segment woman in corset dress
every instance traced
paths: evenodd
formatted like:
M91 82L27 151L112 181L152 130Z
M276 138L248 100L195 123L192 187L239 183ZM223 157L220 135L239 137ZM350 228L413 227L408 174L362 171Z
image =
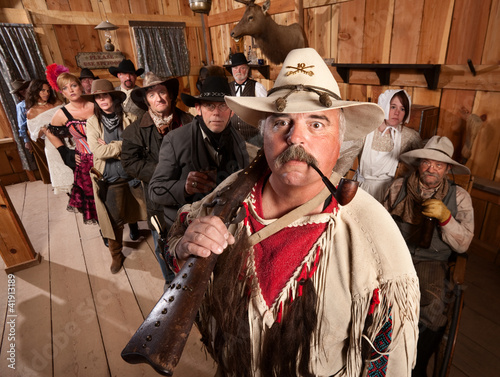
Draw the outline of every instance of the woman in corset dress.
M384 111L385 119L379 127L366 136L364 142L355 179L360 182L360 187L376 198L379 202L383 201L385 192L393 180L398 165L399 155L415 148L420 148L422 140L417 131L403 125L409 121L411 104L409 96L405 90L387 90L379 96L378 103Z
M94 199L90 170L93 165L93 157L87 142L86 131L86 121L94 114L94 104L82 98L83 88L79 79L75 76L67 72L60 74L57 78L57 84L60 90L69 103L57 111L51 121L51 125L57 127L66 127L73 138L75 142L75 150L81 162L76 166L74 173L74 183L70 195L70 199L67 207L69 211L82 212L85 224L97 223L97 214Z

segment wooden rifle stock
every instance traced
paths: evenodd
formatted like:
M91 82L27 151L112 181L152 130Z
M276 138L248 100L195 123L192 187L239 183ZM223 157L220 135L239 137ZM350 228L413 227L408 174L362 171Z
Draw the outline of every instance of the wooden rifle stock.
M175 368L179 361L197 313L202 301L211 275L215 266L218 255L212 254L208 258L190 257L142 324L122 351L121 356L127 363L149 363L158 373L168 376L172 376ZM263 151L261 149L250 166L242 171L227 191L219 192L214 200L214 209L212 214L218 216L228 225L234 218L243 201L250 192L255 183L265 172L268 167Z

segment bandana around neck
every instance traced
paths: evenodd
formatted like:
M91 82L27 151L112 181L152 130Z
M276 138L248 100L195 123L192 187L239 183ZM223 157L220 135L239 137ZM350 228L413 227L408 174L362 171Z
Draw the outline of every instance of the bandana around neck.
M120 125L120 119L117 115L116 113L108 114L107 114L102 111L101 112L101 121L104 127L110 132L111 132L115 129Z
M166 117L150 108L149 109L149 113L154 123L161 135L165 134L167 129L170 130L170 128L173 118L174 113L173 112L169 115Z
M412 224L417 225L421 223L423 216L421 212L422 208L421 203L424 201L421 195L421 189L418 171L414 171L407 181L407 194L405 198L391 210L391 214L401 217L403 221ZM432 197L433 199L443 200L449 189L449 183L447 179L444 179L442 183Z

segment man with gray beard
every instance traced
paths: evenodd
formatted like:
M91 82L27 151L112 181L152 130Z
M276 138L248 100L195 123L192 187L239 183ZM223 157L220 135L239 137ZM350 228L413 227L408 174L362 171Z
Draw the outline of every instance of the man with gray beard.
M446 178L449 172L456 174L470 174L470 170L452 159L454 148L452 143L447 137L433 136L422 149L418 149L402 154L400 160L411 166L417 166L416 170L407 178L400 178L393 182L386 194L384 205L396 221L409 248L416 271L420 281L421 295L421 307L419 323L418 355L413 377L427 377L427 363L438 346L447 322L446 307L446 273L448 269L448 260L452 252L463 253L467 251L474 235L474 225L472 201L467 191ZM425 232L426 224L431 224L429 232ZM428 243L424 245L426 238Z
M220 255L199 313L199 326L206 348L218 364L218 376L349 376L410 376L415 357L419 303L418 280L405 242L392 218L375 199L360 189L351 200L340 200L341 185L335 189L340 177L333 172L343 140L359 139L379 126L385 116L383 110L374 103L342 101L336 81L321 57L312 47L290 51L273 87L266 97L226 97L227 105L248 124L260 127L268 170L253 183L233 224L227 228L219 217L211 216L210 205L221 191L232 190L237 173L232 175L202 200L180 209L169 239L170 266L177 272L190 256L207 257L214 253Z

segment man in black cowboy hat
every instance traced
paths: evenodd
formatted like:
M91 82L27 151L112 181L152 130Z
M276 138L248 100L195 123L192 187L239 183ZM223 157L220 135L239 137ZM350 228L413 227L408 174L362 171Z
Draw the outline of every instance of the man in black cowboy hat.
M172 280L172 274L161 256L161 251L158 247L158 233L151 222L151 217L156 215L159 219L162 227L167 227L163 218L163 207L151 201L148 192L148 186L157 164L160 150L164 136L172 130L192 122L193 117L177 108L176 103L180 84L176 78L167 79L159 77L149 71L145 76L142 88L138 87L131 91L131 99L142 112L142 116L124 130L121 159L123 167L129 175L142 181L147 208L148 223L154 238L156 255L166 281Z
M176 219L177 211L182 205L199 200L214 189L221 181L234 172L248 166L249 159L244 140L240 133L231 126L231 118L232 112L224 101L224 97L230 93L227 77L210 76L204 81L200 96L193 96L181 93L183 103L190 107L195 107L198 114L191 123L168 134L165 139L160 150L159 161L149 186L149 193L151 200L163 206L168 229Z
M136 70L134 64L130 59L124 59L119 63L118 67L110 67L109 72L120 80L121 85L114 89L120 90L126 93L127 97L123 103L123 110L134 114L139 118L143 115L144 111L133 102L130 97L132 90L133 90L139 87L135 85L137 77L144 73L144 69L140 68Z
M94 75L94 74L91 70L87 68L83 68L80 73L80 77L79 78L82 85L84 89L85 94L89 94L91 93L92 83L94 80L99 79L99 77Z
M19 137L24 141L25 148L31 151L32 147L29 136L27 130L27 126L26 107L25 98L30 81L19 80L15 80L12 84L13 89L9 92L15 95L19 101L16 105L17 122L18 122Z
M452 252L462 253L467 251L474 234L474 225L472 201L467 191L446 178L449 172L457 174L470 174L470 170L452 159L454 148L452 143L447 137L433 136L422 149L413 150L400 155L400 161L418 168L407 178L400 178L394 181L389 188L384 203L398 225L408 245L420 281L421 297L421 307L419 323L419 336L417 354L417 362L412 376L417 377L426 376L428 361L438 345L447 322L446 308L446 273L448 269L448 260ZM430 232L423 231L425 223L431 223ZM429 241L424 245L425 238Z
M244 53L236 53L231 58L230 64L228 68L234 79L230 84L231 94L233 96L250 96L265 97L267 96L267 92L263 85L255 80L249 78L250 67ZM232 121L233 126L242 134L245 140L260 147L262 145L262 141L256 128L241 120L238 116L234 114Z

